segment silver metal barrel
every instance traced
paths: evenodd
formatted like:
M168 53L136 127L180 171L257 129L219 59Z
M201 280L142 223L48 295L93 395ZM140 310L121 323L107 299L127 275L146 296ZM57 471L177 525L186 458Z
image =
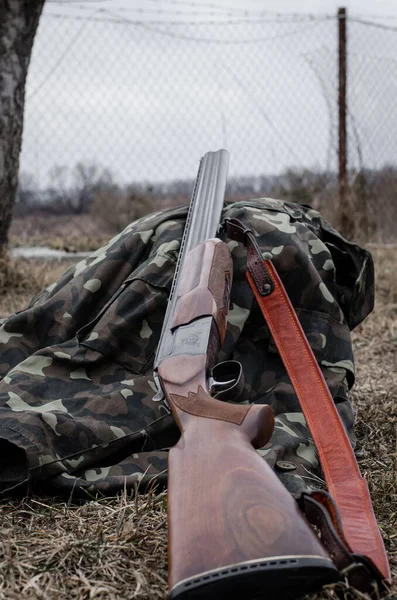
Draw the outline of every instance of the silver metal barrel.
M177 298L177 292L181 268L184 258L188 252L202 242L210 238L215 237L219 224L224 201L229 159L229 154L226 150L222 149L215 152L207 152L201 160L190 204L171 290L159 343L154 362L154 370L156 371L160 363L171 353L173 344L172 335L170 324Z

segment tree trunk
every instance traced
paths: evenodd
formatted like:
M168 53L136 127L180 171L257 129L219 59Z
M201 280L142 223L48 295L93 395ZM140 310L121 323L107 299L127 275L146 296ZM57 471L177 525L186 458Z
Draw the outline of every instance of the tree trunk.
M19 161L22 137L26 77L35 35L45 0L0 0L0 251L8 243L8 232L11 221L13 205L17 188Z

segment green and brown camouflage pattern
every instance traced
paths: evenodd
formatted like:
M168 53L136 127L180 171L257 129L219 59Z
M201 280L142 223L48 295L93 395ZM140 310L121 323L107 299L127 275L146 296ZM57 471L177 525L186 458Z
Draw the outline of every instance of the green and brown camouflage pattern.
M4 494L13 490L40 489L63 494L112 494L138 485L166 484L168 450L177 440L180 434L164 403L152 402L155 389L151 370L188 208L184 207L154 214L133 223L103 247L67 271L60 280L40 293L27 309L8 318L0 328L0 489ZM346 393L354 381L354 365L350 332L372 310L374 297L373 267L370 253L346 241L311 207L270 199L234 203L225 208L224 217L237 218L255 232L264 257L272 259L284 283L326 379L353 445L354 414ZM321 472L315 450L297 399L274 344L245 277L246 251L242 245L226 239L234 260L234 278L226 339L219 360L234 359L243 364L245 384L241 402L269 403L276 413L276 428L270 443L259 451L293 494L306 486L321 486Z

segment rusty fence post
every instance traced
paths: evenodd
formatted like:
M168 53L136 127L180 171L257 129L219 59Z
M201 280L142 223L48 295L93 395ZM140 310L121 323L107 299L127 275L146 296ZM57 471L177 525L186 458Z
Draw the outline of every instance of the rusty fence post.
M338 8L338 83L338 137L339 141L338 148L338 187L339 203L338 210L339 224L342 234L350 238L353 233L354 222L352 217L349 213L348 185L347 168L347 30L346 25L347 13L346 8Z

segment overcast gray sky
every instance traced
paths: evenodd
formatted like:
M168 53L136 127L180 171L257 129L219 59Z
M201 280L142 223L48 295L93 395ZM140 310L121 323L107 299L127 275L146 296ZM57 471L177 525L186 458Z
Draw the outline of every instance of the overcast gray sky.
M393 15L397 17L397 4L396 0L347 0L338 2L337 0L219 0L210 0L201 2L202 5L212 5L216 7L227 9L231 7L240 11L249 10L262 11L316 13L330 13L334 12L341 6L346 7L349 11L359 14L372 15L374 14L388 16ZM100 3L103 8L115 8L152 7L154 3L149 0L139 2L136 0L106 0ZM161 0L155 3L155 4L163 9L170 8L174 5L166 0ZM178 4L180 8L187 7L192 3L188 0L180 0ZM200 0L197 0L197 4L200 4Z
M194 177L199 157L206 151L223 146L231 150L231 175L255 175L279 173L288 167L325 169L336 167L337 123L336 119L337 79L336 11L340 3L330 0L141 0L104 0L95 2L47 2L36 40L27 86L26 114L21 169L33 173L41 187L48 184L48 172L57 164L71 168L76 162L95 163L110 169L119 181L156 180ZM353 20L349 23L350 154L351 166L363 160L366 165L377 167L395 160L397 133L396 91L397 21L397 0L349 0L343 3ZM360 21L370 20L374 25L368 26Z

